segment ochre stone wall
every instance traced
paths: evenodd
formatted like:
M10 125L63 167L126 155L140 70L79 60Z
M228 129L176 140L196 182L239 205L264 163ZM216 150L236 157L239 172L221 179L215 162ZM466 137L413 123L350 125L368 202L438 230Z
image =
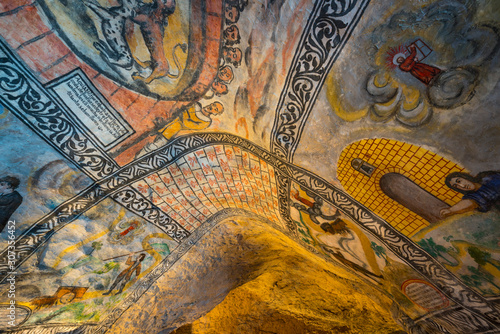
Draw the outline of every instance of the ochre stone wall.
M388 297L345 270L318 258L311 258L306 250L266 224L255 219L240 217L223 221L204 237L156 283L137 304L133 305L113 327L110 333L125 333L128 328L140 327L147 333L168 333L175 328L191 324L191 333L201 334L240 333L253 333L270 332L279 334L302 333L339 333L360 334L364 333L385 334L400 330L390 315L391 302Z

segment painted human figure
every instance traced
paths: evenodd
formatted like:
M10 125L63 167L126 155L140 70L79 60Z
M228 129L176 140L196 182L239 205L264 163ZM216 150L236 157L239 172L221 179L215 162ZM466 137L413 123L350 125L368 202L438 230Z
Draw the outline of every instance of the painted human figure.
M218 80L225 83L229 83L233 80L234 76L234 73L231 67L231 66L226 65L221 67L220 66L218 73Z
M240 12L244 10L244 9L248 4L248 0L226 0L226 4L230 5L238 8Z
M234 76L233 70L232 70L231 66L227 65L220 67L217 76L216 80L212 83L211 88L215 95L220 96L224 95L228 93L228 89L227 85L233 80Z
M312 202L307 199L300 196L299 192L294 188L291 193L292 197L303 204L293 203L292 202L292 206L298 210L308 214L310 218L314 223L318 225L322 225L322 222L317 218L319 217L330 222L338 223L337 218L339 218L340 214L338 210L332 215L327 215L322 212L323 200L318 196L316 196L306 191L306 194L314 199L314 202ZM301 204L307 205L305 206Z
M442 72L439 68L429 65L418 62L416 47L414 45L410 45L408 49L410 50L410 55L406 59L402 57L397 58L397 62L399 65L399 69L405 72L408 72L416 78L428 86L435 76Z
M451 207L441 210L440 214L443 218L452 215L468 212L475 210L482 212L490 211L494 207L499 208L500 200L500 172L495 172L483 172L474 177L468 174L458 172L449 174L446 178L445 181L448 187L457 191L465 194L459 202Z
M136 278L138 277L141 271L141 264L144 259L147 256L143 253L138 256L134 261L130 255L125 264L129 266L121 272L117 277L107 292L103 293L103 295L108 295L117 287L119 291L115 294L120 294L123 290L125 286L130 280L135 271Z
M11 216L20 205L22 202L23 198L16 190L20 183L19 179L11 176L7 176L0 179L0 231L2 231L7 224Z
M223 34L224 40L226 45L230 46L235 44L239 44L241 39L238 27L236 25L232 25L230 26L224 30Z
M224 95L228 93L228 88L226 84L217 80L216 80L212 83L211 88L215 95L220 96Z
M235 67L237 68L241 63L242 57L242 53L240 49L238 48L227 47L223 47L222 51L224 60L227 63L231 64Z
M179 116L169 123L160 131L164 137L168 140L172 139L175 136L182 130L202 130L208 128L211 124L212 121L211 116L220 115L224 110L223 105L219 102L214 102L204 107L203 107L198 102L183 110Z
M240 17L240 11L238 7L230 4L226 4L225 7L225 20L227 25L237 23Z

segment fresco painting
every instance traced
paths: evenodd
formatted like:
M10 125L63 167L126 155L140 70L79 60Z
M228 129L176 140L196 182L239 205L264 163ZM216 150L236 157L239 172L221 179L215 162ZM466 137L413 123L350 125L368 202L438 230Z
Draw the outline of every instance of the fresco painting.
M300 185L293 183L291 193L292 202L291 217L297 225L300 240L314 249L325 257L330 258L355 272L366 280L371 281L379 288L383 288L399 306L414 317L418 317L424 315L426 311L437 310L449 306L450 301L428 282L420 279L420 275L398 259L393 253L370 235L363 231L337 208L330 204L323 201L308 190L303 190ZM430 290L431 298L419 289ZM430 298L426 300L422 295L425 295ZM417 291L412 291L413 286Z
M365 1L273 1L229 0L203 1L70 0L14 1L0 0L0 230L0 331L44 333L66 332L99 333L120 331L122 319L138 318L159 333L171 333L185 323L194 323L209 311L202 307L188 320L180 310L169 309L163 285L170 272L188 266L191 271L180 289L196 290L200 281L192 253L206 253L211 233L246 223L269 225L311 257L354 275L374 292L366 295L381 305L391 300L392 307L384 310L405 333L494 333L500 329L500 165L496 156L500 146L498 107L500 4L484 0L391 1L381 4ZM224 236L223 244L237 243L245 254L245 232ZM232 288L218 294L213 303L249 278L241 274ZM147 311L137 311L138 305L152 305ZM9 318L13 305L17 318ZM234 258L235 254L218 254L222 257Z
M17 236L36 221L36 216L47 214L61 203L74 196L76 192L82 190L91 184L92 180L74 166L71 162L61 159L60 155L38 137L34 136L25 137L30 130L11 113L8 108L3 108L3 117L0 121L2 134L0 138L2 147L7 148L11 147L12 143L20 143L15 149L4 149L2 156L1 174L2 190L1 212L2 220L2 237L0 243L5 247L11 231ZM9 228L8 221L15 222L15 227ZM26 155L19 156L20 151L25 151Z
M145 94L155 94L164 96L175 87L175 81L181 77L186 65L188 37L189 33L190 3L186 2L155 2L141 4L133 1L125 1L119 5L113 1L105 2L90 1L85 2L45 1L42 6L47 16L73 48L75 52L93 66L96 70L101 71L111 78ZM148 17L159 17L153 20Z
M359 63L363 63L364 73L353 73L344 80L356 80L352 76L362 75L366 86L354 91L348 92L340 100L334 101L335 92L342 86L341 81L331 79L329 89L332 93L330 100L340 117L349 121L368 115L374 120L383 121L393 117L406 126L417 127L430 121L433 111L438 112L454 109L466 103L476 94L476 85L489 80L489 76L496 74L485 70L495 65L490 61L496 51L495 46L498 42L498 35L495 28L475 12L489 6L487 2L479 1L467 4L457 1L436 1L428 3L399 4L386 14L384 24L369 27L362 38L363 48L370 51L355 60ZM334 77L342 79L342 74L338 71ZM479 40L483 41L479 44L474 43ZM460 15L465 10L468 14Z
M346 147L339 159L337 176L344 188L359 201L369 207L379 215L391 223L399 230L409 236L413 235L423 228L444 219L440 211L460 202L461 195L445 184L446 176L456 172L463 172L464 168L419 146L384 138L357 141ZM390 175L401 175L407 180L390 179ZM397 193L399 187L409 191ZM370 174L365 173L366 168L370 168ZM414 183L414 188L407 189Z
M414 239L420 246L463 280L466 284L487 296L493 296L498 294L498 269L499 249L498 240L499 236L497 227L498 217L498 212L482 213L476 212L460 217L448 218L433 228L430 227L415 235Z
M46 245L33 256L33 261L25 262L17 271L17 305L30 309L30 318L25 320L26 325L56 322L95 322L128 294L134 285L138 283L176 247L177 243L167 235L121 208L109 199L89 211L67 228L61 231ZM8 294L1 295L2 303L9 303ZM115 212L113 216L106 213Z
M338 176L340 181L353 196L414 240L421 247L472 287L480 290L488 295L495 295L498 273L498 230L496 224L499 220L497 188L497 172L482 172L475 179L463 168L454 163L420 147L382 138L357 142L347 147L339 159ZM485 191L490 195L486 198L477 196ZM399 188L399 195L389 188ZM486 264L488 271L480 266ZM400 176L397 180L393 175Z
M285 10L277 6L270 6L267 12L262 12L257 4L248 9L246 4L227 5L221 2L209 2L208 7L198 2L182 2L163 9L161 23L141 23L141 16L154 15L155 3L139 5L134 2L118 5L118 3L72 2L47 1L40 4L43 11L39 13L42 21L50 20L50 25L70 48L61 45L61 55L72 60L65 59L41 77L53 79L52 72L60 70L64 75L68 72L66 68L80 67L100 92L108 96L111 104L133 128L135 133L109 151L119 164L123 165L144 154L143 148L156 140L162 142L161 130L193 103L198 102L205 106L213 102L215 98L220 97L219 103L228 106L239 105L240 110L214 122L210 129L214 130L237 131L245 136L256 135L251 124L265 115L264 111L257 112L257 108L267 102L263 99L270 93L262 89L271 82L282 81L286 71L286 64L293 56L290 49L275 50L276 45L260 34L260 27L250 30L240 29L241 24L252 27L253 17L263 16L259 21L266 21L265 16L280 11L297 21L306 21L307 12L300 9L308 6L306 1L298 8L290 7ZM261 71L258 82L247 88L245 71ZM151 26L163 34L162 49L148 36L153 34ZM279 76L275 75L276 69L268 67L271 58L284 63ZM176 75L154 74L152 67L167 68ZM115 31L119 43L112 42L113 36L104 36L103 29ZM290 34L300 35L299 26L291 26ZM152 51L163 65L157 66L158 60L150 61ZM260 50L266 50L268 59L261 59ZM282 29L279 25L274 26L270 23L269 29ZM271 115L271 108L266 106L267 116ZM260 51L252 56L252 47ZM74 56L85 61L78 64ZM248 92L237 96L238 90ZM283 53L282 57L277 56L279 52ZM112 29L106 27L117 25ZM178 72L174 66L180 67Z

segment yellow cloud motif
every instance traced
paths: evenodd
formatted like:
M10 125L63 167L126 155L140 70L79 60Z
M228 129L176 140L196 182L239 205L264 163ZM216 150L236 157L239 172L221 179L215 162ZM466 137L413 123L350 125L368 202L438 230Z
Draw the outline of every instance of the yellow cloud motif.
M366 90L371 100L376 102L369 105L356 108L348 100L343 93L340 82L336 81L332 75L329 76L326 83L328 101L337 115L345 121L354 121L363 118L369 114L374 121L383 122L393 118L394 117L403 124L410 127L417 127L429 121L432 114L432 109L427 100L420 90L414 87L399 82L393 79L389 72L373 73L366 82Z
M336 79L332 71L328 76L325 82L326 92L327 99L333 110L340 118L346 121L350 122L355 121L364 117L368 114L369 110L368 106L357 109L351 104L346 96L343 91L343 86L340 81L336 80Z

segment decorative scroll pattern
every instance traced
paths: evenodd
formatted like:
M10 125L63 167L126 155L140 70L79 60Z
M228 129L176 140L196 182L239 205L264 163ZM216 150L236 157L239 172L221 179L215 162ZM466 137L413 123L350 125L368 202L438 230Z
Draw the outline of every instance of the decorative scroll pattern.
M296 237L298 233L297 230L297 226L292 220L290 216L290 204L289 200L290 184L290 179L282 176L279 172L276 176L278 182L279 204L279 208L281 217L285 222L286 226L290 232Z
M317 96L329 71L358 22L368 4L368 0L323 0L317 2L310 16L309 22L303 33L293 60L277 107L275 120L271 137L271 152L288 161L292 161L293 156L301 136L306 121L311 111Z
M85 132L74 123L65 110L30 73L25 67L23 63L17 59L4 41L0 39L0 100L4 105L9 106L13 113L44 140L61 154L72 162L92 179L97 180L110 175L118 170L118 165L87 136ZM85 191L75 198L64 203L36 223L16 240L17 266L21 265L27 257L52 236L60 228L76 219L84 212L106 197L105 192L100 186L96 185ZM177 223L139 194L130 189L124 196L117 195L113 197L116 201L158 227L178 241L187 236L186 231L178 227ZM4 279L8 270L7 251L4 250L0 255L0 282ZM120 180L116 180L108 191L119 186ZM142 205L146 210L142 211L138 209Z
M450 310L447 310L432 318L428 318L420 323L416 322L424 330L431 326L443 333L457 334L480 333L488 332L494 329L490 324L480 317L466 309L454 309Z
M67 213L68 220L74 219L72 215L80 214L107 196L118 198L133 210L151 219L158 219L158 224L180 243L179 251L191 247L194 242L187 231L182 233L182 226L171 227L161 219L161 213L139 198L133 196L129 191L132 183L145 178L167 167L190 153L220 145L238 147L251 153L264 161L279 174L277 184L280 189L278 210L284 220L289 222L288 211L283 209L285 205L289 205L288 186L291 181L297 182L337 207L366 231L376 237L395 254L440 289L443 294L475 315L479 322L494 326L497 322L498 313L493 305L481 296L467 287L434 259L398 231L347 195L320 178L300 168L288 163L246 140L233 135L221 133L203 133L178 138L168 145L140 159L116 172L85 191L78 197L66 202L57 210ZM29 249L32 243L40 243L46 241L66 220L52 219L57 215L54 211L17 241ZM152 275L162 272L169 266L171 258L167 258L164 265L152 271ZM192 233L196 235L209 228L209 220ZM139 284L137 296L141 294L150 286ZM123 311L114 310L111 317L118 317ZM224 209L217 213L226 212L234 212L234 209ZM3 256L0 260L5 266L6 260ZM107 326L105 322L101 326Z
M291 178L318 195L338 208L361 226L365 230L377 238L383 243L395 254L437 287L450 299L474 312L480 317L494 324L500 324L500 314L488 301L479 294L470 289L427 253L421 249L405 236L396 230L392 226L375 215L348 195L309 172L296 168Z
M126 187L126 188L117 193L114 194L110 197L125 207L125 208L143 218L159 228L168 235L177 240L183 240L190 234L180 226L171 218L160 209L154 205L148 200L143 197L139 192L130 187Z
M27 230L15 240L16 257L17 257L16 265L19 266L39 247L61 228L77 218L83 213L101 201L104 197L104 193L98 185L94 185L84 191L74 198L69 200L62 204L50 213L41 219ZM8 250L4 249L0 254L0 282L4 280L9 272L8 257Z
M456 306L433 312L415 320L413 324L414 326L422 329L427 332L432 332L438 329L439 333L456 333L460 334L477 333L496 333L498 331L480 317L466 309L460 306ZM500 306L500 299L496 298L488 298L489 303L497 308Z
M118 167L113 160L106 158L106 154L88 138L82 134L82 130L78 128L64 111L51 97L43 87L24 67L15 57L4 42L0 40L0 100L20 119L69 160L75 163L81 170L94 179L99 179L108 175L115 171Z
M47 241L61 228L75 220L82 214L103 200L111 194L116 201L123 204L128 209L152 223L175 240L179 241L187 237L190 234L164 213L130 188L114 193L115 190L111 189L103 190L99 184L94 185L73 198L62 204L53 211L41 219L16 239L15 243L16 255L17 259L16 264L17 268L32 254L42 245ZM8 250L4 249L0 254L0 281L4 280L10 271L8 263Z
M134 194L130 190L114 195L125 187L167 166L187 154L204 146L219 144L230 144L237 145L251 152L271 164L271 162L278 166L283 166L283 163L264 150L241 138L227 134L199 134L191 136L179 138L161 149L143 157L117 171L111 175L104 178L74 198L62 204L49 214L42 218L16 240L17 259L15 267L18 267L59 229L76 219L83 213L108 196L113 195L112 198L151 222L177 241L184 239L190 233L176 222L169 218L157 207L153 205L140 195ZM8 250L4 249L0 254L0 282L6 278L9 271L8 260Z
M187 154L199 148L217 144L235 145L250 151L282 173L278 176L279 202L279 211L291 232L296 233L290 223L288 189L291 180L297 181L337 207L377 238L408 264L434 284L448 297L466 308L443 313L424 320L445 331L451 328L457 332L474 328L478 331L491 331L493 324L500 324L500 318L493 304L464 285L435 260L390 226L344 193L317 177L285 162L281 158L291 161L310 111L328 72L366 7L369 1L343 0L323 0L316 3L294 59L279 102L272 134L271 150L272 154L239 137L227 134L198 134L177 139L169 145L119 170L115 164L72 122L60 107L14 56L4 43L0 41L0 100L18 117L64 156L74 162L90 177L101 180L74 198L64 203L27 230L16 241L19 266L40 246L61 228L104 199L110 196L130 210L150 221L180 243L176 250L138 284L135 289L99 326L94 332L105 332L132 303L136 302L161 275L219 222L244 211L224 208L191 235L158 208L128 186L167 166ZM8 270L6 250L0 254L0 267L3 277ZM81 328L77 332L88 332L90 327ZM46 327L48 333L55 328Z

